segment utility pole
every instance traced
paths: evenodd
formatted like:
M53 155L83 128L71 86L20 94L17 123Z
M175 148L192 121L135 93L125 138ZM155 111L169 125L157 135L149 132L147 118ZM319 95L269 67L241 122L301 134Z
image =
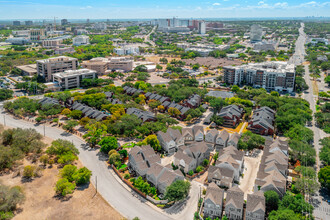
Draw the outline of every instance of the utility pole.
M97 185L97 176L95 176L96 182L96 194L98 192Z
M44 137L45 135L45 123L44 125Z

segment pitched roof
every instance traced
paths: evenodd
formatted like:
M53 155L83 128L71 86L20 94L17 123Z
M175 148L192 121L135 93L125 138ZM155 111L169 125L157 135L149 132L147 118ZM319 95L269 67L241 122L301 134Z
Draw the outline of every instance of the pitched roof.
M265 200L264 193L262 191L258 191L252 194L248 194L247 197L246 210L250 212L254 212L260 209L261 210L264 212L265 212Z
M226 202L226 206L230 204L233 204L235 208L239 209L243 209L244 197L244 192L237 186L230 188L227 192Z
M224 190L220 188L213 182L212 183L211 182L207 188L205 199L205 200L210 199L213 203L222 207L223 200L224 194Z

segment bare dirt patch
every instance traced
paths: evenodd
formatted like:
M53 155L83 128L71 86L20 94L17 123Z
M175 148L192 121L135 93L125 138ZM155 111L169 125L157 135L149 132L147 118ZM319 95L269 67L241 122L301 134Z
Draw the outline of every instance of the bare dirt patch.
M56 196L54 188L56 183L59 178L59 169L55 164L52 168L47 167L42 172L42 176L31 181L22 181L22 176L14 177L15 172L13 172L0 176L0 182L9 186L20 186L23 190L26 198L24 203L19 208L14 219L19 220L39 220L50 219L54 220L73 219L77 220L84 219L105 219L118 220L124 218L98 194L92 184L77 188L72 195L64 199ZM53 140L45 136L42 141L48 146L50 145ZM20 165L31 165L30 161L25 159L17 163ZM74 163L78 168L83 167L79 160ZM40 165L32 164L38 166Z
M210 68L208 69L213 69L224 66L233 65L238 65L242 64L242 62L238 60L230 60L226 58L222 58L204 57L198 57L194 59L185 59L181 60L183 61L188 65L192 64L193 65L197 63L204 66Z
M87 185L81 188L77 188L72 195L65 199L56 197L54 189L56 182L59 178L59 169L55 166L52 168L46 168L43 172L43 176L30 181L22 181L22 177L17 177L13 178L13 174L8 174L0 177L0 181L4 184L10 186L18 185L22 187L26 198L24 204L19 207L20 213L19 211L13 219L20 220L32 220L57 219L61 220L66 219L111 219L115 220L124 218L104 200L96 191L92 184ZM81 168L81 164L78 161L77 165Z

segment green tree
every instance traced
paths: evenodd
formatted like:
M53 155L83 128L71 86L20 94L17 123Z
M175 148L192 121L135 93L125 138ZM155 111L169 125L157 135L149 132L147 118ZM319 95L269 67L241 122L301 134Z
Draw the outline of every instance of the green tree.
M84 167L82 168L81 168L74 173L73 176L72 176L76 184L79 185L85 184L89 182L90 180L90 176L91 178L92 172L90 170L85 167Z
M56 139L58 140L53 141L51 145L45 152L51 155L61 155L69 153L71 153L75 155L78 155L79 153L78 149L69 141L61 139Z
M88 132L82 137L85 138L88 143L92 145L93 148L99 142L101 138L101 137L105 135L106 133L106 129L107 129L105 125L101 124L94 124L90 125L86 125L86 127L84 127L88 129Z
M72 132L74 128L75 127L79 124L78 121L73 120L69 120L69 122L68 120L64 126L63 124L63 129L67 130L68 131Z
M60 172L62 178L66 178L69 182L73 182L74 179L73 176L76 172L77 171L77 167L73 165L65 165L61 171Z
M215 98L210 100L210 106L216 111L214 112L219 112L224 105L225 105L225 101L221 98Z
M69 114L69 118L70 117L74 119L80 119L82 115L82 111L78 110L74 110L70 112L72 113Z
M110 150L115 149L119 148L118 147L118 143L116 138L112 136L105 136L104 138L103 136L98 144L102 147L100 147L100 151L104 153L108 154Z
M155 151L159 151L161 150L161 146L159 142L159 140L158 140L156 135L150 135L146 137L141 143L143 145L150 145Z
M58 180L56 184L55 189L56 193L62 195L62 196L66 196L67 194L71 194L73 193L76 186L75 183L72 183L67 180L68 179L63 178L59 180Z
M313 212L313 206L307 202L305 201L304 197L300 194L294 195L293 193L287 192L280 203L279 208L281 210L285 209L289 209L293 211L298 214L303 213Z
M318 178L320 183L322 187L326 187L329 191L330 189L330 166L326 166L326 167L320 169L319 173L318 174Z
M265 144L265 138L264 138L260 135L252 133L251 131L246 131L248 132L243 133L241 137L238 142L238 148L241 149L247 150L251 150L255 148L257 148Z
M167 188L165 194L165 198L169 200L170 201L178 201L183 199L187 197L189 193L190 187L190 182L182 180L178 180L174 182L169 186Z
M278 205L280 200L279 201L279 196L276 192L271 190L272 191L267 191L264 193L266 204L266 209L267 213L272 212L270 211L276 210L278 209Z
M298 191L305 195L306 194L313 194L319 189L319 185L316 179L316 177L311 178L305 177L300 177L302 178L297 178L296 181L295 186Z
M288 209L283 209L281 210L273 211L269 214L268 219L271 220L297 220L301 219L298 214L294 213L292 210Z
M321 149L319 156L322 161L326 166L330 165L330 137L326 137L320 140L320 141L323 146Z
M169 115L174 116L172 117L176 117L180 115L182 113L176 108L170 107L168 110Z
M237 85L233 85L231 91L235 93L237 93L240 89Z
M76 160L78 159L78 157L72 153L67 153L60 155L56 158L58 158L57 162L60 164L64 165L71 164Z

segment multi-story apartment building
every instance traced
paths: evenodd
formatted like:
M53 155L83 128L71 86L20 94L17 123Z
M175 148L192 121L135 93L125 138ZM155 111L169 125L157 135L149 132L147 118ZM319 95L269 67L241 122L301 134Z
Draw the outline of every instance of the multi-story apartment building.
M295 73L295 64L288 64L287 62L273 61L275 62L270 62L256 63L238 66L230 66L224 67L224 79L225 83L230 84L236 84L240 85L245 84L250 85L256 88L263 88L269 91L281 91L290 93L294 91Z
M53 82L57 82L58 84L63 90L68 89L76 88L80 87L81 83L83 79L92 79L96 78L97 74L96 71L87 69L80 69L78 70L67 70L63 72L57 73L53 75Z
M42 60L37 60L37 69L38 75L42 76L48 82L52 81L52 74L62 72L66 70L76 70L78 66L78 59L64 56L60 56L60 57L51 58Z
M89 36L83 35L79 35L81 36L78 36L74 38L73 39L73 44L74 46L87 45L89 44Z

